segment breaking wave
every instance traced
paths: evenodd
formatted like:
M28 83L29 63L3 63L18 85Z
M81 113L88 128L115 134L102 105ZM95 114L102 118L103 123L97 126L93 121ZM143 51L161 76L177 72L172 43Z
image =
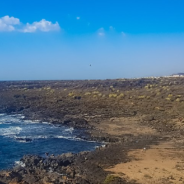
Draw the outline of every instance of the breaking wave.
M87 151L94 150L96 145L97 146L101 144L94 142L86 141L80 138L81 132L80 130L76 130L73 128L66 127L58 125L54 125L47 122L40 122L39 120L33 121L29 120L25 120L24 116L20 114L16 115L12 115L0 114L0 169L5 169L15 164L15 161L19 160L23 155L28 154L34 154L44 156L46 152L52 153L56 155L68 152L72 152L74 153L82 151ZM16 164L21 164L20 162L16 162Z
M10 126L9 128L1 128L0 131L0 136L6 136L11 137L20 133L22 129L21 127L14 127Z

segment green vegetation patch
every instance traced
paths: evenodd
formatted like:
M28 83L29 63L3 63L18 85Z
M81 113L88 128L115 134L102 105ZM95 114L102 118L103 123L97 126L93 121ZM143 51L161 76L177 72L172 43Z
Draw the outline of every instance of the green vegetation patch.
M68 95L69 97L73 97L74 95L73 91L72 93L71 91Z
M87 92L83 95L88 96L86 95L91 95L91 92Z
M144 95L140 96L138 96L138 99L143 99L147 97Z
M109 94L109 98L116 98L118 95L114 93L110 93L112 94Z
M104 181L103 184L110 184L110 183L119 179L119 177L112 175L108 175Z

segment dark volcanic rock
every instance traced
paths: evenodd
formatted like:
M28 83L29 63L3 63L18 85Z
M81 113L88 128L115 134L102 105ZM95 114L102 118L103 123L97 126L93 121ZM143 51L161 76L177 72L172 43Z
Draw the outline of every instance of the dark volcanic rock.
M79 137L94 140L98 140L112 143L105 147L98 148L93 152L85 152L77 154L65 154L58 156L48 156L44 158L37 156L26 155L20 160L25 164L24 168L18 167L14 168L10 171L2 171L0 174L0 183L16 183L27 184L36 183L40 184L63 183L74 184L125 183L129 183L124 180L119 178L109 177L110 173L104 171L105 168L128 161L127 154L127 150L135 148L142 148L146 145L149 145L156 142L158 139L149 135L136 137L132 135L110 135L105 132L101 132L96 128L102 121L105 122L111 118L124 118L139 117L141 124L150 127L160 133L160 136L166 134L174 137L184 135L183 131L184 103L184 91L183 93L184 78L164 78L150 79L119 79L115 80L65 81L30 81L0 82L0 113L6 113L10 114L15 113L24 114L27 119L45 121L82 129L88 130L85 135L83 134ZM177 120L177 124L173 122ZM28 139L24 141L32 141Z

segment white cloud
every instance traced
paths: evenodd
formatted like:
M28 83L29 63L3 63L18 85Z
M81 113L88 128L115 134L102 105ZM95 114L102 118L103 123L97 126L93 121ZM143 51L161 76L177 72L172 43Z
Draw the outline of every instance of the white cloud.
M0 31L5 31L3 32L8 31L15 31L16 27L15 29L15 26L20 24L20 20L17 18L7 16L3 16L5 17L0 18Z
M99 32L98 35L100 36L104 36L106 34L102 32Z
M80 20L80 17L76 17L77 20Z
M37 31L46 32L52 31L56 31L60 30L60 26L59 25L57 21L54 25L52 22L51 22L44 19L38 22L33 22L31 25L30 23L22 24L21 23L19 19L14 17L9 17L8 15L1 18L0 19L0 32L8 32L15 31L27 33L27 32L32 33Z
M98 31L98 35L100 36L104 36L105 34L104 28L100 28Z
M31 24L27 23L25 27L23 28L22 32L26 32L24 33L28 32L30 33L38 31L47 32L52 31L56 31L60 30L60 27L57 21L54 25L52 22L51 22L44 19L43 19L39 22L34 22Z
M5 23L9 25L16 25L20 24L20 20L17 18L6 16L2 17L1 20Z

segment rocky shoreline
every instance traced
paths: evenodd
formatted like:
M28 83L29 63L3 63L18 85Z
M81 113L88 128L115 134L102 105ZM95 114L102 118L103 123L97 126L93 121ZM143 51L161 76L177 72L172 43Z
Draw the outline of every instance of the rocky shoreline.
M137 182L133 181L127 181L123 178L111 175L111 173L103 169L116 164L124 162L125 163L131 160L127 157L127 153L130 148L140 148L140 149L146 145L150 145L154 139L155 143L157 139L151 136L143 138L144 137L138 137L132 138L126 142L122 142L107 144L109 145L99 147L95 150L91 152L82 152L77 154L69 153L64 154L57 156L49 155L44 158L39 156L33 155L25 155L20 161L19 165L10 170L0 172L0 179L1 183L10 183L8 184L18 183L31 184L36 183L41 184L46 183L59 184L57 183L74 184L101 183L133 184ZM122 150L119 148L123 148Z
M123 171L120 173L114 173L107 170L116 165L131 162L132 158L127 155L132 150L140 150L149 149L151 145L159 145L161 142L175 140L175 145L179 145L179 141L184 137L184 125L183 121L184 113L183 109L184 105L184 96L183 91L184 78L160 78L158 79L138 79L130 80L126 79L95 81L30 81L0 82L0 113L19 113L24 114L26 119L44 121L81 129L85 130L85 133L81 135L81 138L96 141L104 141L109 143L104 147L100 147L91 152L84 152L76 154L69 153L58 156L49 155L45 158L31 155L24 156L21 160L25 167L17 166L10 170L0 172L0 183L4 184L8 183L13 184L17 183L26 184L31 184L35 183L42 184L55 184L59 183L74 184L108 184L139 183L139 182L126 176ZM171 180L169 178L166 183Z
M17 183L26 184L32 184L37 183L39 184L48 183L56 184L61 183L70 184L74 184L81 183L79 184L96 183L103 183L108 176L108 172L105 172L100 164L110 165L109 164L110 159L112 163L119 163L116 161L109 158L112 158L112 154L115 150L115 148L118 149L117 144L120 141L110 136L106 136L92 137L90 133L92 129L93 130L97 131L93 126L88 126L86 121L78 119L63 120L63 121L57 122L52 119L47 118L47 121L53 124L62 125L72 127L76 129L82 129L82 134L76 137L87 141L94 141L103 142L103 145L98 147L93 151L90 152L88 151L81 152L77 154L71 153L67 153L60 155L55 156L55 155L47 153L46 157L41 157L37 155L26 155L11 169L4 171L0 171L0 184L13 184ZM27 117L26 114L24 120L29 120L38 121L41 123L46 120L39 118L39 120L34 118L35 115ZM126 181L118 177L111 178L113 183L126 183ZM125 159L126 152L124 149L122 155ZM8 115L15 115L17 114L11 113ZM81 123L78 127L78 125L81 121ZM106 152L105 150L109 150ZM102 157L104 160L102 161ZM108 143L115 143L111 144Z

